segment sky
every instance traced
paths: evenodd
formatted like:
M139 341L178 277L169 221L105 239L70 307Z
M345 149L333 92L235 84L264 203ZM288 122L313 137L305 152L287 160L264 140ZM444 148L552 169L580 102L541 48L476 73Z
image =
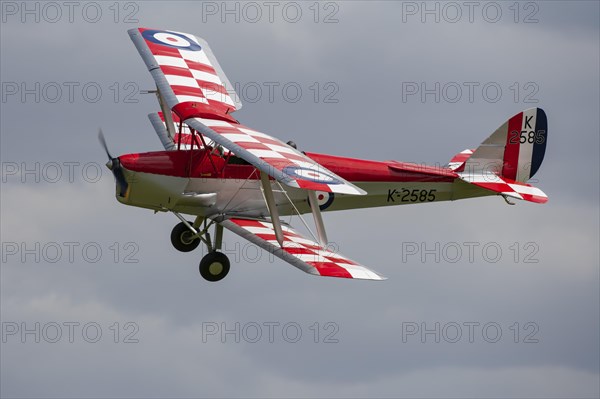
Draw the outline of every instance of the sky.
M596 1L462 2L158 2L1 2L0 51L1 264L0 271L0 396L9 398L102 397L552 397L597 398L600 394L599 198L600 8ZM510 116L530 107L542 107L548 115L549 140L543 165L532 182L551 198L545 205L520 202L510 207L498 196L453 202L326 213L327 235L343 254L389 277L381 282L312 277L226 231L224 249L232 263L230 274L219 283L204 282L197 269L204 250L181 254L172 247L168 236L178 220L172 215L124 206L114 199L114 183L96 135L101 126L113 154L155 151L162 148L146 116L159 109L153 95L142 94L154 84L126 32L135 26L189 32L207 40L245 106L234 114L242 123L298 145L302 150L369 159L444 164L464 148L475 148Z

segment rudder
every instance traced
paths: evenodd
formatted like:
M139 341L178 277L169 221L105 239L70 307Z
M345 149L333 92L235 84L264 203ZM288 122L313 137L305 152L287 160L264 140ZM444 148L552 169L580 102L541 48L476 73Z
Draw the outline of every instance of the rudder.
M499 176L518 182L525 182L532 178L539 169L544 158L547 141L547 118L545 112L540 108L530 108L513 116L501 126L479 146L467 160L464 169L466 173L478 174L491 172Z

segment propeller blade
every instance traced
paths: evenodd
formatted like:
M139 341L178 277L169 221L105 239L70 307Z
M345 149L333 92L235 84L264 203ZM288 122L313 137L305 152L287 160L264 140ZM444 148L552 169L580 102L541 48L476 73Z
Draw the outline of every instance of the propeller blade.
M128 184L121 167L120 161L118 157L116 158L111 155L105 138L102 130L100 127L98 134L98 138L101 144L109 159L109 161L106 166L112 171L114 177L118 187L119 191L119 195L123 197L126 195Z
M99 128L98 134L98 138L100 142L100 143L105 151L105 152L110 160L112 160L114 159L110 153L109 149L102 130L103 129Z

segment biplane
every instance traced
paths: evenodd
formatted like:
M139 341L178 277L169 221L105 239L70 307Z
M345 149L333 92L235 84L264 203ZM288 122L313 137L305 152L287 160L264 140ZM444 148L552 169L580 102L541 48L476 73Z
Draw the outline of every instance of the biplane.
M187 33L141 28L127 31L155 82L160 112L150 113L149 119L165 149L160 151L111 156L101 131L100 139L109 158L107 165L116 179L116 199L123 204L174 214L180 221L171 232L171 244L179 251L190 252L202 243L208 249L199 264L200 273L207 281L219 281L229 273L230 262L222 250L223 230L227 229L300 269L313 275L374 280L386 279L381 275L342 255L330 246L322 216L323 212L362 208L448 201L499 194L509 204L515 199L544 204L548 197L539 189L526 183L538 170L543 160L547 141L547 117L541 108L533 108L522 111L507 120L476 149L467 149L454 156L446 166L428 166L405 162L364 160L302 151L292 142L285 143L268 134L241 124L232 114L243 106L209 46L203 39ZM281 218L298 214L310 233L301 234ZM311 213L316 235L301 215Z

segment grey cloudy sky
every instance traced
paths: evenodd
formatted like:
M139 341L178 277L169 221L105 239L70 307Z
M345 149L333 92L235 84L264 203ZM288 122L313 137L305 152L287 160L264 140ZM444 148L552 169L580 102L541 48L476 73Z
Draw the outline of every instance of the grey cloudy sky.
M425 13L421 2L324 2L274 3L272 21L266 3L226 3L235 13L225 13L223 2L176 2L76 3L71 19L64 3L29 3L31 13L26 13L21 2L2 2L0 70L2 85L0 129L2 170L1 203L2 222L0 394L4 397L594 397L600 396L599 300L599 43L599 2L476 2L471 16L465 2L427 4L434 14ZM114 199L114 184L95 134L101 125L114 153L144 152L161 148L145 115L158 109L154 97L139 92L154 86L126 31L136 26L192 32L208 41L230 80L238 85L244 108L235 114L243 123L287 140L294 139L303 150L372 159L444 163L463 148L474 148L511 115L535 105L545 109L550 124L546 158L534 182L551 197L546 205L519 203L512 208L496 197L456 202L325 214L328 235L342 253L390 277L384 283L310 277L226 232L226 247L233 264L229 276L217 285L203 281L196 270L202 251L182 255L171 247L169 236L175 217L123 206ZM409 94L406 87L434 88L438 94ZM237 324L241 333L221 335L222 329L235 330ZM301 88L301 96L283 87ZM476 87L470 100L467 85ZM271 99L268 85L276 85Z

